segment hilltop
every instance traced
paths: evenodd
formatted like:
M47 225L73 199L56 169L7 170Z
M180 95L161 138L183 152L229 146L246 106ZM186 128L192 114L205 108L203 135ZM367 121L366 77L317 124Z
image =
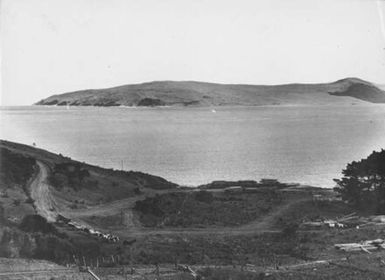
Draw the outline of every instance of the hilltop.
M348 104L361 102L380 103L385 103L385 92L372 83L356 78L346 78L332 83L314 84L259 85L233 84L221 84L191 81L157 81L139 84L134 84L102 89L89 89L55 95L51 96L36 103L35 105L48 105L95 106L213 106L236 105L258 106L265 105L317 105Z

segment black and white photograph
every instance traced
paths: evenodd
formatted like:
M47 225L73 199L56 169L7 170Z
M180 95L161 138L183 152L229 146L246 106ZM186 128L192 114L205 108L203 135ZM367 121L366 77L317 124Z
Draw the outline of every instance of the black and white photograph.
M366 280L385 279L385 0L19 0L0 0L0 280L210 280Z

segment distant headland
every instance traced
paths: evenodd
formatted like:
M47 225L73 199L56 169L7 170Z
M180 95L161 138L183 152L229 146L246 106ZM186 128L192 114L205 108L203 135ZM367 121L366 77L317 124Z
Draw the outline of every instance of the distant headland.
M230 84L223 84L189 81L157 81L139 84L134 84L102 89L90 89L54 95L35 103L35 105L74 106L100 106L104 107L117 106L143 106L147 107L164 106L196 106L200 107L219 106L232 106L236 105L245 106L280 105L337 105L363 103L385 103L385 92L375 85L369 82L356 78L347 78L330 83L308 84L262 85Z

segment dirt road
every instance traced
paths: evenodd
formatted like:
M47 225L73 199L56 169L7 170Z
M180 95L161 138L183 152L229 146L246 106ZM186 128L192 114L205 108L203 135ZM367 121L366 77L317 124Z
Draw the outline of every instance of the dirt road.
M50 187L47 181L48 176L50 171L49 172L49 167L40 161L37 161L37 163L39 170L34 179L30 184L31 192L31 196L34 201L35 208L38 214L44 217L50 222L55 222L56 220L57 214L55 210L55 200L50 191Z
M99 215L104 216L119 213L124 209L126 219L124 227L113 231L121 237L148 234L190 234L194 235L207 234L233 234L237 235L242 234L276 232L280 232L274 226L275 219L294 205L298 203L301 203L307 199L300 199L286 202L282 205L265 216L250 223L239 227L219 227L197 228L144 228L136 224L133 218L132 207L136 200L145 198L142 196L134 197L112 202L87 209L78 210L62 209L64 215L83 223L88 224L81 219L91 215ZM30 185L31 189L31 196L34 202L38 214L44 217L50 222L56 221L58 206L56 201L50 190L51 186L48 184L47 180L50 170L48 166L41 161L37 161L39 171Z

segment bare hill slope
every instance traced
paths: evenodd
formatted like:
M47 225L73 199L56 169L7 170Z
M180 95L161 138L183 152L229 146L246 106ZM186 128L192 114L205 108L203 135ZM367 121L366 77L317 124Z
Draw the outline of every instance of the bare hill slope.
M103 89L90 89L56 95L51 96L36 103L36 105L61 105L82 106L176 106L207 106L240 105L256 106L261 105L316 105L349 104L356 102L385 103L385 92L374 85L368 82L355 78L348 78L331 83L319 84L294 84L267 86L259 85L221 84L187 81L159 81L139 84L135 84Z

